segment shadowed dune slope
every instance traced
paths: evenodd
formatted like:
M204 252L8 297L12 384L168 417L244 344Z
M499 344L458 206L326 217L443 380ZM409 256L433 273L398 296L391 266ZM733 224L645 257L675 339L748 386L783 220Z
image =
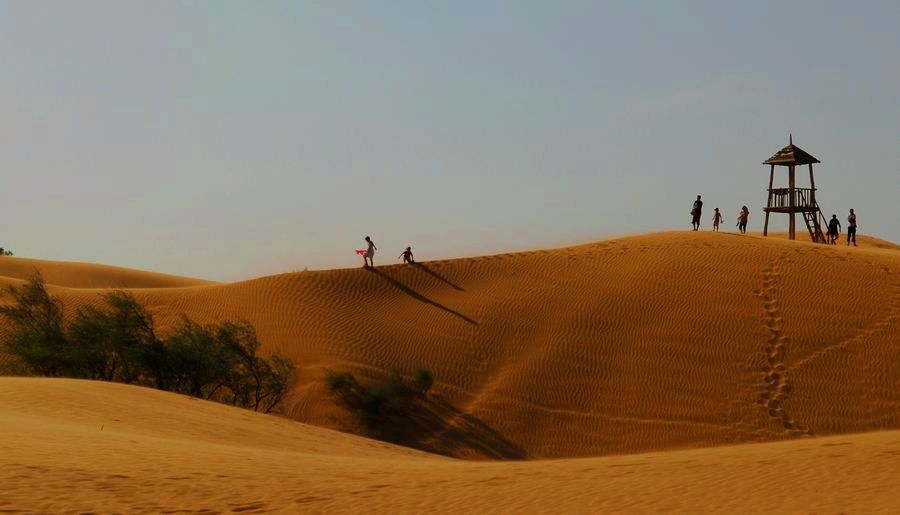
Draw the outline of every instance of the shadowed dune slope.
M428 367L436 377L435 398L453 408L441 411L442 422L423 437L422 448L459 457L484 458L556 458L644 452L900 428L900 252L886 248L829 246L733 234L674 232L628 237L568 248L378 268L295 273L230 284L199 287L132 290L168 326L181 312L201 320L244 318L256 325L265 351L280 350L298 365L298 381L285 407L289 418L326 427L343 427L321 383L326 369L350 370L368 378L394 368L409 374L417 367ZM96 291L54 288L72 306L98 300Z
M606 457L522 462L470 462L438 457L308 425L163 392L116 384L70 380L0 378L0 509L5 513L153 513L200 512L511 513L701 512L736 513L890 513L899 503L900 430L770 443Z
M13 284L32 275L35 270L40 270L48 284L73 288L159 288L193 286L214 284L213 282L164 274L96 264L52 261L15 257L1 257L0 262L0 284Z

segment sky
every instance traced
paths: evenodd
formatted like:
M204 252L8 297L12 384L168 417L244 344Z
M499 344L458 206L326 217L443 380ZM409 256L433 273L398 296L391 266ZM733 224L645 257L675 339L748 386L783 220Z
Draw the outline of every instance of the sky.
M900 197L900 1L798 2L405 1L373 2L2 0L0 8L0 244L23 257L92 262L226 281L300 270L361 266L355 252L369 234L377 244L376 265L391 263L408 244L421 260L560 246L638 232L690 229L690 207L697 193L705 199L704 229L710 227L711 207L721 207L729 230L741 204L751 209L750 231L762 229L769 169L760 164L794 137L794 143L823 162L815 168L819 202L827 215L857 209L860 232L900 242L900 218L895 208ZM787 216L772 216L773 228L786 230Z

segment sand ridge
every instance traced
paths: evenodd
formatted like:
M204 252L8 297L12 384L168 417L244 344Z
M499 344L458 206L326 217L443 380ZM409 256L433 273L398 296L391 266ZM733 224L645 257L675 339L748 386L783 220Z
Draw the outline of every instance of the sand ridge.
M408 373L427 366L435 375L434 397L443 403L444 426L422 437L425 449L465 458L557 458L646 452L900 428L900 321L900 253L888 246L832 247L749 235L675 232L632 236L566 248L421 263L417 265L293 273L228 284L178 288L143 288L130 290L155 313L163 330L183 313L202 321L243 318L255 324L266 351L279 350L298 365L298 381L284 409L291 419L337 429L345 424L321 384L327 369L350 370L366 378L394 369ZM96 302L103 290L55 289L71 307Z
M210 281L98 264L54 261L5 256L0 259L0 281L6 284L16 284L32 275L36 269L41 272L48 285L75 288L158 288L179 287L216 284Z
M900 501L897 463L900 456L900 430L781 442L593 458L512 462L476 462L448 459L295 422L168 393L120 384L58 379L0 378L0 510L6 513L63 512L173 513L178 512L285 513L308 512L373 513L622 513L833 513L892 513Z

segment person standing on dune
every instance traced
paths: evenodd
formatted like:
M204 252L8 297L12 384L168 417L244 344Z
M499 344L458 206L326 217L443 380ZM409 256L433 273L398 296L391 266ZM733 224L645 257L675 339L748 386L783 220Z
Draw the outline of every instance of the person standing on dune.
M829 243L834 245L838 239L840 231L841 225L838 219L836 214L833 214L831 220L829 221L828 228Z
M714 232L718 232L720 223L724 221L723 215L720 212L719 208L714 208L713 228Z
M741 209L740 213L738 217L738 222L737 227L738 225L739 230L742 234L746 234L746 228L750 212L745 204Z
M701 199L701 195L697 195L697 198L693 205L691 212L692 218L693 231L697 231L699 230L702 212L703 203Z
M368 267L370 266L374 268L374 254L377 249L374 243L369 236L365 236L365 240L368 246L364 255L364 267Z
M850 209L850 213L848 217L847 245L849 246L852 239L853 246L857 246L856 240L857 226L857 218L854 209Z

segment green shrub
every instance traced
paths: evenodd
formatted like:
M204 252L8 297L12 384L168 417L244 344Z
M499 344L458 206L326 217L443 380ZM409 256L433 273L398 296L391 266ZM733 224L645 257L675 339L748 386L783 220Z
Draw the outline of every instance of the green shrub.
M420 368L415 373L413 380L412 387L417 394L423 396L427 394L433 384L433 376L429 370Z
M228 350L216 336L214 326L204 326L191 320L183 316L174 332L166 341L166 370L169 375L170 390L205 399L213 399L219 394L221 389L229 384L232 363Z
M64 325L62 301L48 294L42 275L36 273L20 288L7 288L15 303L0 308L0 315L6 318L11 328L2 340L2 350L16 361L8 369L20 370L34 375L75 377L138 384L232 404L268 413L282 401L290 388L295 366L286 358L276 353L266 359L256 355L260 345L254 327L247 322L224 322L217 324L201 325L184 316L165 341L157 336L152 315L129 293L120 291L109 293L100 307L91 306L79 308L67 329Z
M160 343L155 333L152 316L143 308L131 294L117 290L104 296L105 309L88 306L79 309L68 329L68 337L78 359L76 376L96 379L129 383L144 383L151 381L164 384L161 371L153 366L154 360L149 359L154 352L159 352Z
M326 372L325 382L326 386L330 392L338 394L346 393L350 390L355 389L358 385L353 375L346 372L341 373L330 371Z
M247 322L225 322L216 327L216 338L222 347L230 364L228 375L228 386L231 393L230 403L252 408L257 411L268 412L281 401L287 391L293 372L293 364L281 355L275 354L268 360L258 357L256 353L260 346L254 327Z
M10 286L6 290L13 298L14 304L0 307L0 315L6 318L11 327L5 336L4 351L21 363L23 367L39 375L54 377L72 375L74 354L66 338L63 322L64 318L63 304L59 298L49 295L42 275L36 271L21 288Z
M395 370L368 386L362 386L350 372L328 372L325 377L325 385L342 407L349 411L354 421L367 436L390 441L398 441L403 430L408 424L408 420L425 396L433 383L433 376L428 370L418 369L412 380L406 380Z
M262 384L261 394L257 398L253 410L269 413L281 403L289 391L295 372L295 368L292 362L288 358L276 353L270 356L265 375Z

